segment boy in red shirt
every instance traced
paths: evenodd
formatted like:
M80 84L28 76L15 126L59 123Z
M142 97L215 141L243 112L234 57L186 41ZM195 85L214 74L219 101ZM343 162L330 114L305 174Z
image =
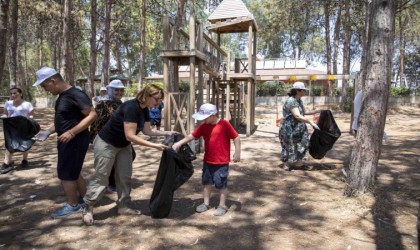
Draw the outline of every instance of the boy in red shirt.
M210 195L212 184L219 190L220 196L219 205L214 213L215 216L220 216L226 213L228 209L225 204L227 196L227 181L230 158L230 140L233 140L235 148L235 152L233 156L233 161L236 162L240 161L240 139L238 134L229 122L216 116L218 112L216 106L208 103L201 105L199 111L192 116L195 119L204 121L197 127L193 133L173 145L173 149L177 152L181 145L189 142L194 139L198 139L202 136L205 142L205 150L203 164L202 183L204 187L203 196L205 202L196 208L196 212L200 213L210 209Z

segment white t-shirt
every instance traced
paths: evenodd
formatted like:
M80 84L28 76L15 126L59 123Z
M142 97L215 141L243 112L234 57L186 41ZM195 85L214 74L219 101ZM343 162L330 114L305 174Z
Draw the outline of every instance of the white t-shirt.
M28 118L29 116L29 114L33 109L32 103L25 101L20 105L16 107L13 104L13 100L11 100L6 102L4 107L7 111L8 117L23 116Z
M359 118L362 102L362 90L358 91L355 97L354 102L354 113L352 127L353 130L357 130L358 128L358 116Z

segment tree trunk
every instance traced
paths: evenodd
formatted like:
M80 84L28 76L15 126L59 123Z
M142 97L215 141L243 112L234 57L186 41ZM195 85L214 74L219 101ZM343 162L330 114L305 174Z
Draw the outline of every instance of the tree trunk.
M8 16L9 4L9 0L0 0L0 86L2 86L1 83L2 83L4 68L7 50L7 36Z
M343 54L343 74L349 74L350 70L350 46L351 32L350 28L351 23L350 16L350 0L345 0L344 6L345 10L345 15L343 24L344 28ZM347 89L348 84L347 80L343 80L342 85L342 93L341 106L341 110L344 110L345 105L347 102L347 94L348 96Z
M393 42L395 29L395 18L396 0L372 0L370 8L369 29L367 46L366 81L363 91L362 106L360 114L359 123L355 144L352 151L348 175L344 192L345 195L350 196L368 192L372 190L374 186L378 163L381 152L382 140L386 117L392 69Z
M21 85L18 82L17 76L18 70L17 57L18 41L17 37L18 25L18 0L14 0L11 4L10 28L9 53L9 61L8 59L9 65L10 87Z
M111 0L106 0L105 3L105 20L104 41L104 51L103 58L102 79L102 85L106 86L109 82L110 66L110 41L111 21L111 11L112 5Z
M69 76L68 74L69 68L68 64L69 62L68 57L69 49L69 40L71 21L71 0L64 0L64 13L62 25L63 25L62 30L62 34L61 41L62 39L61 48L61 56L60 60L61 62L60 69L60 73L65 80L69 80Z
M175 31L183 27L183 22L185 14L185 9L186 1L188 0L178 0L178 6L176 20L175 20L174 34L172 34L172 43L171 47L175 49L179 49L179 37L178 32L175 32ZM170 75L170 80L169 91L172 92L174 91L177 92L179 91L179 77L175 77L175 75L179 75L172 70L178 70L178 63L173 61L169 61Z
M361 60L361 66L359 78L358 80L359 86L357 86L357 89L363 89L364 87L365 82L366 78L366 71L367 51L368 53L367 47L368 35L370 28L369 19L370 21L370 11L371 1L365 0L365 9L366 13L365 14L365 18L364 33L362 33L362 48L363 48Z
M325 23L324 21L325 29L325 37L326 49L327 69L327 74L331 74L331 51L330 32L330 0L324 0L324 7ZM327 95L330 96L331 94L331 83L329 79L328 82L328 90Z
M399 12L398 16L399 30L399 44L400 64L399 71L400 87L406 87L406 85L404 79L404 64L405 48L404 31L405 25L403 24L402 17L402 13L404 12Z
M334 49L332 63L333 69L333 73L335 76L338 72L337 71L337 62L339 47L340 36L341 20L341 11L342 5L341 1L338 1L337 6L337 16L334 31Z
M69 34L68 37L69 39L67 45L67 52L68 50L67 57L67 69L68 83L74 86L76 85L75 76L75 60L76 62L75 53L75 39L76 41L75 34L75 24L74 19L72 13L72 11L70 11L71 17L70 15L69 27L69 31L68 29Z
M139 72L138 81L138 85L137 90L140 91L143 86L143 82L145 66L146 46L145 40L146 32L146 0L142 0L141 16L141 20L140 27L141 28L140 33L140 50L141 48L140 55Z
M86 92L91 99L95 94L94 91L95 76L96 70L97 51L96 48L96 34L97 28L96 30L97 22L97 1L95 0L91 0L91 26L90 47L90 51L89 72L89 76L88 78Z

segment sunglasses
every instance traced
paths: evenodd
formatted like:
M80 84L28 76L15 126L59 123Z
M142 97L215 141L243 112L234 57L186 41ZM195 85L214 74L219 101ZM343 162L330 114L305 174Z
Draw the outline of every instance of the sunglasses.
M152 97L154 99L155 99L156 102L158 102L163 99L161 97L149 96Z

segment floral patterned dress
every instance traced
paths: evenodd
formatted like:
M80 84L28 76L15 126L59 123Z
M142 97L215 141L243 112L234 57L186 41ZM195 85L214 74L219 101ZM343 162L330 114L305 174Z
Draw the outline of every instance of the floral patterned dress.
M121 101L104 100L99 102L95 108L95 110L97 114L97 116L93 123L91 124L90 129L90 142L93 143L93 141L100 130L110 118L112 114L122 103Z
M279 130L279 136L282 149L281 154L281 161L283 162L294 163L299 160L303 159L308 148L309 142L309 137L307 128L305 123L296 119L291 112L292 108L298 107L300 113L303 117L305 113L304 105L302 100L295 99L294 97L289 97L286 101L283 107L283 118Z

